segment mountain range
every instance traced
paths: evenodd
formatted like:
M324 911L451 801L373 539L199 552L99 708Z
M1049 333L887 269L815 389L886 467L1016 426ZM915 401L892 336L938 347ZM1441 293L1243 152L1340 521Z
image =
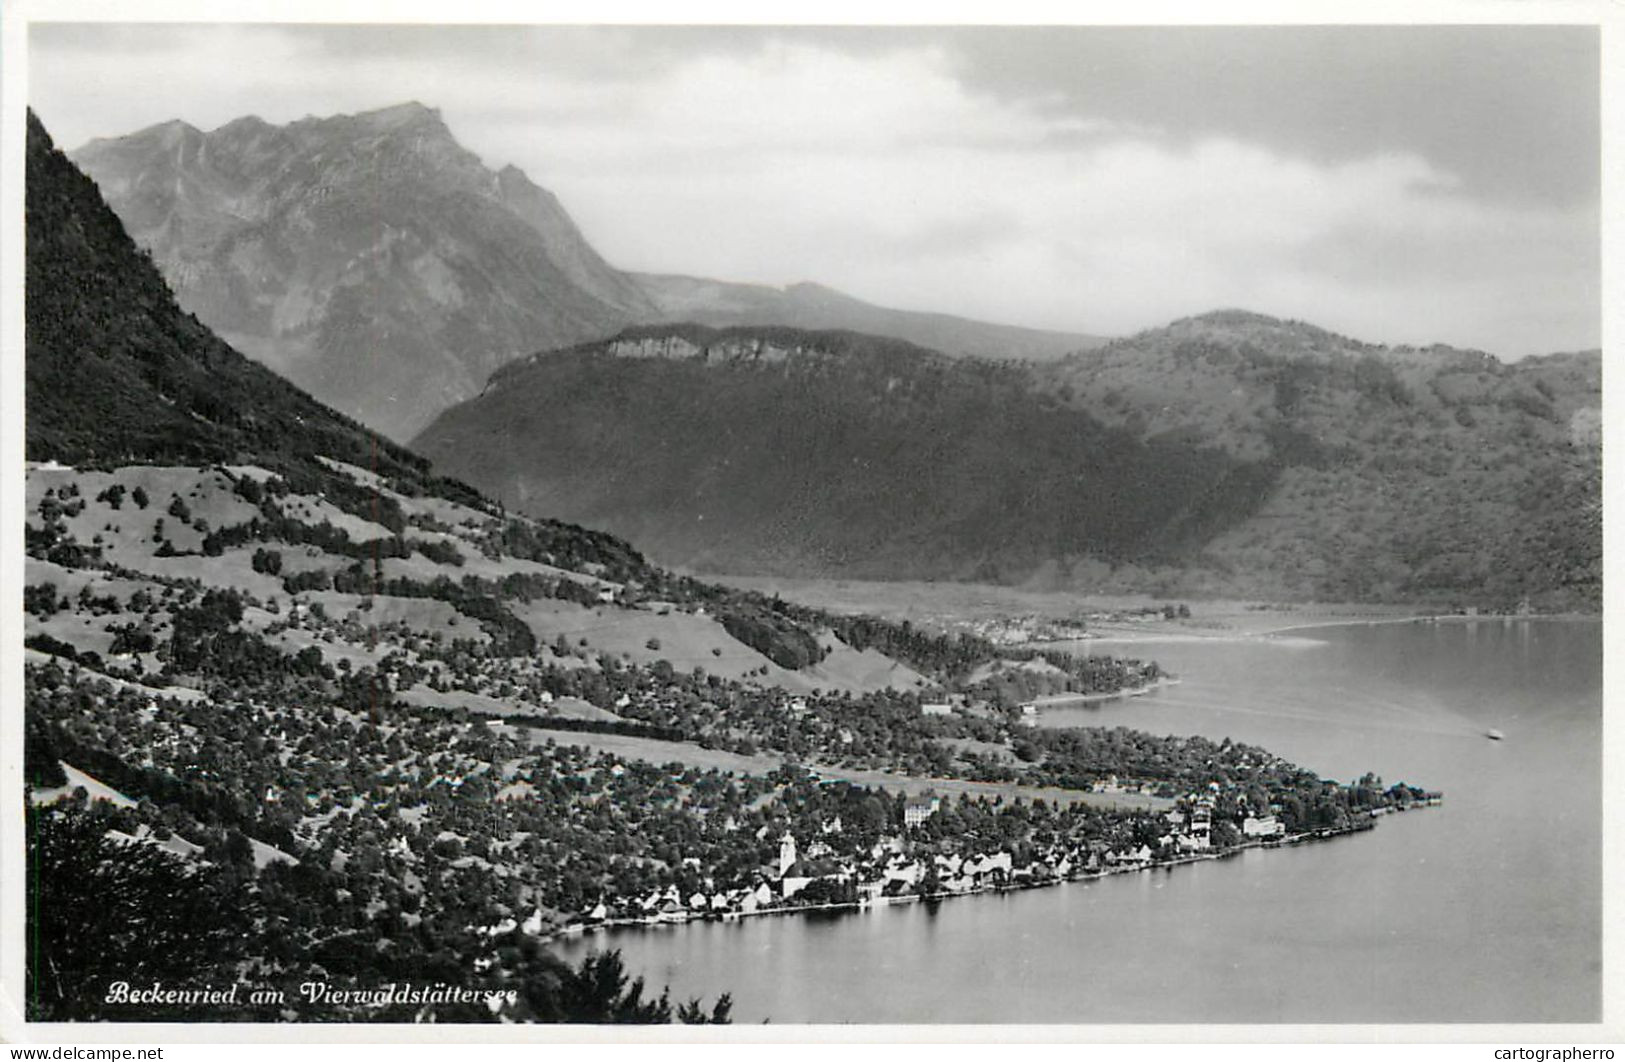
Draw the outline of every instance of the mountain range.
M854 328L926 343L951 352L1050 357L1099 342L1093 337L985 324L950 316L883 309L813 284L784 289L617 271L592 248L557 199L512 165L493 171L458 143L436 110L411 102L365 114L303 119L280 127L246 116L206 133L178 120L85 145L70 156L98 185L137 243L149 250L182 305L223 338L335 408L400 442L410 438L447 406L478 393L493 370L525 353L606 337L631 324L682 319L716 324L787 323L823 328Z
M1301 323L1223 310L1041 365L949 357L904 343L860 334L763 327L639 326L608 340L535 355L498 372L483 395L445 412L413 445L440 467L525 510L590 523L629 537L663 561L705 570L831 577L993 580L1059 589L1306 598L1583 606L1600 600L1600 359L1595 351L1504 364L1478 351L1373 347Z
M555 198L512 167L494 172L456 142L436 111L412 103L376 112L274 125L246 117L206 134L178 122L87 145L74 155L198 321L324 401L523 511L608 528L666 562L708 571L994 580L1062 589L1583 606L1600 598L1600 353L1578 352L1504 363L1481 351L1381 346L1237 309L1209 313L1112 341L877 307L812 283L781 288L618 271L596 254ZM207 433L173 418L172 429L218 449ZM128 413L110 391L108 416Z

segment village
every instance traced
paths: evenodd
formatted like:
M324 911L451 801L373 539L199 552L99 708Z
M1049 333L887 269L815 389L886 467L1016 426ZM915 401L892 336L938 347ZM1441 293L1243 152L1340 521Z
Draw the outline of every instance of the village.
M1186 604L1166 604L1083 611L1067 616L1043 616L1036 613L991 616L959 622L958 628L1002 648L1089 639L1099 635L1092 627L1101 626L1147 625L1162 621L1190 619L1192 610Z
M1442 794L1417 792L1413 799L1373 808L1345 824L1290 835L1275 813L1246 814L1240 824L1239 839L1215 846L1212 821L1219 783L1211 783L1207 791L1190 793L1159 818L1164 828L1154 843L1115 846L1106 840L1080 842L1070 838L1019 856L1008 849L980 853L922 850L916 830L942 809L943 799L934 794L908 798L903 805L904 831L883 838L857 857L841 860L825 838L844 831L840 817L820 824L815 838L803 846L792 832L780 836L777 860L758 867L755 885L718 888L713 878L687 896L674 884L637 898L601 901L557 932L566 936L630 926L654 926L831 909L862 909L1103 879L1108 876L1234 856L1246 849L1294 844L1372 828L1372 819L1395 812L1441 804ZM487 928L488 933L542 932L541 912L521 925L511 919ZM1113 777L1100 791L1139 789L1139 782L1125 786Z

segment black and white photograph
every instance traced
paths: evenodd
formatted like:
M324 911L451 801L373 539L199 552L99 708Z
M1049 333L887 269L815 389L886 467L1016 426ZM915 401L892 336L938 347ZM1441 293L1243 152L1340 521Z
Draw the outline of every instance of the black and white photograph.
M6 14L4 341L7 626L4 657L3 1039L38 1044L151 1026L281 1033L436 1024L474 1042L500 1028L663 1026L667 1037L957 1026L1133 1038L1135 1026L1295 1031L1304 1040L1402 1039L1620 1041L1605 976L1603 344L1607 5L1442 5L1425 21L1352 22L1350 8L1138 21L1121 5L1016 22L705 18L534 21L542 12L474 6L402 22L377 5L227 21L218 5L158 21L136 4L21 4Z

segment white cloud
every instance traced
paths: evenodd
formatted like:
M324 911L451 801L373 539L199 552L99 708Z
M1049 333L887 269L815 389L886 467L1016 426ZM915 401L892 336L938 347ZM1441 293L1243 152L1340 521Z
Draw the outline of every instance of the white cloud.
M873 301L1047 327L1119 334L1218 306L1238 306L1315 321L1373 341L1456 342L1511 355L1597 344L1595 215L1489 204L1466 197L1453 177L1414 155L1380 154L1332 166L1220 136L1189 145L1102 115L1060 111L1051 99L1004 101L966 91L944 53L931 47L844 52L799 41L645 61L619 37L578 37L568 63L545 33L530 52L373 54L342 63L282 34L240 29L184 42L184 55L127 50L36 53L36 85L72 114L129 116L111 134L179 115L206 127L252 111L274 121L416 99L441 107L458 138L494 165L512 161L557 193L605 257L624 267L772 283L817 280Z

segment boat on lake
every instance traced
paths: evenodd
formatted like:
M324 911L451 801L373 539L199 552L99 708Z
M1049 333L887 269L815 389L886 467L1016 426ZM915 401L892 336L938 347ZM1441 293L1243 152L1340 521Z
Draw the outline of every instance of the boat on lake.
M1491 740L1499 741L1504 739L1504 734L1498 729L1490 728L1492 729L1487 730L1485 736Z

